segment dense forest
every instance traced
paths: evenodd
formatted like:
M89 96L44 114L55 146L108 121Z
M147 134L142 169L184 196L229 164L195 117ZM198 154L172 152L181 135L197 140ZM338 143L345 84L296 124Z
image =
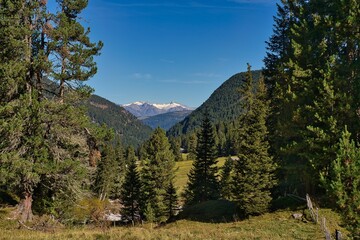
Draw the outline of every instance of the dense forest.
M98 97L91 94L93 90L84 83L98 71L93 58L101 53L102 42L91 43L88 30L83 26L79 16L87 6L87 0L58 0L56 12L50 12L45 1L0 0L1 13L0 22L0 160L0 199L16 205L13 215L23 224L33 221L34 216L50 216L63 224L71 225L102 222L109 199L117 199L122 207L117 209L133 224L143 221L160 223L177 220L176 212L181 204L185 210L208 201L226 200L235 203L238 218L244 219L270 212L273 203L290 193L303 198L307 193L321 200L323 205L339 211L346 227L354 239L360 239L360 150L359 146L360 64L360 4L354 0L309 1L301 0L282 0L274 18L274 31L267 44L267 53L264 59L265 66L262 71L251 71L250 63L246 72L235 75L227 81L200 107L167 132L158 127L151 133L131 119L117 119L121 109ZM193 160L184 192L179 194L174 187L176 161L182 160L181 147L185 148L188 159ZM217 165L217 156L236 155L235 159L230 157L220 170ZM133 139L121 139L131 124ZM125 146L136 141L143 141L137 149ZM56 89L46 87L47 80L53 82ZM97 110L106 108L106 114ZM285 200L282 207L287 208Z

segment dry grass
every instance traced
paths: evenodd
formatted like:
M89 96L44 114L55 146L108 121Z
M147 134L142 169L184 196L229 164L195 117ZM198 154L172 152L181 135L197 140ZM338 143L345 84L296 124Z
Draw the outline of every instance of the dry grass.
M287 211L266 214L258 217L253 217L244 221L228 223L205 223L182 220L160 227L154 227L155 225L147 224L135 227L114 227L106 229L92 228L88 226L79 228L58 229L51 233L40 232L21 229L17 229L18 223L0 218L0 239L13 240L38 240L47 239L51 240L70 239L84 239L105 240L109 239L136 240L145 240L160 239L169 240L177 239L181 240L212 239L216 240L227 239L272 239L276 240L285 239L325 239L319 226L310 222L305 223L299 220L295 220L291 218L291 212ZM326 210L327 214L333 216L333 212ZM336 228L341 229L337 224Z

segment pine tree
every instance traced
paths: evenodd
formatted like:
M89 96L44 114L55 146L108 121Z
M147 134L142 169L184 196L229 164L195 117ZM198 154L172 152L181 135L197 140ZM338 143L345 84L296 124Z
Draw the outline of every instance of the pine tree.
M169 219L173 218L175 214L175 210L177 206L178 200L175 187L174 186L173 182L172 180L166 190L166 194L164 198L165 203L167 211L167 214Z
M115 151L111 145L108 145L104 147L104 149L101 155L102 155L101 160L97 165L96 174L94 185L94 190L96 193L99 199L102 201L108 198L112 191L114 186L115 180L117 176L117 175L121 173L113 170L115 169L119 169L118 163L116 160L116 156Z
M359 208L360 204L360 148L356 146L354 140L351 139L351 135L346 128L340 140L336 159L332 163L330 172L331 176L331 180L329 181L327 176L323 176L322 180L323 180L330 195L334 198L342 216L345 224L352 234L352 238L356 239L360 238L360 212Z
M220 192L218 179L217 172L218 172L216 154L216 147L214 137L213 128L211 124L210 118L207 110L206 109L204 116L201 126L201 130L198 134L197 137L196 158L193 163L192 169L188 175L189 179L185 191L185 201L187 205L190 205L210 200L214 200L219 198Z
M144 145L143 165L141 171L142 193L142 209L145 209L150 206L155 215L155 221L165 221L167 216L165 203L164 202L164 198L166 194L166 189L174 177L174 170L175 164L173 152L171 151L169 142L164 131L158 127L154 131L151 137Z
M233 184L233 199L237 201L242 214L245 216L261 214L267 212L271 199L271 190L275 184L274 176L275 166L272 158L269 154L269 144L267 140L267 134L266 119L268 115L268 103L266 99L266 88L262 78L256 85L253 81L250 66L248 64L248 71L246 79L241 90L243 98L241 103L243 111L239 118L239 127L237 131L237 148L239 160L235 162L234 167Z
M197 141L197 137L195 133L188 135L188 142L187 153L188 151L187 159L190 160L194 160L196 157L196 151Z
M114 144L115 158L115 164L112 168L113 173L114 177L111 190L109 194L109 198L114 199L120 198L120 194L125 178L125 176L128 164L130 164L131 160L127 160L126 157L126 150L124 150L123 146L119 138L117 137Z
M230 200L232 195L232 183L231 185L232 177L233 162L234 160L230 157L228 157L225 162L224 165L221 170L220 177L220 184L221 194L222 198Z
M18 210L22 221L31 220L33 207L39 213L51 213L63 218L78 198L82 196L89 183L89 148L96 147L96 140L93 135L93 129L83 109L79 108L79 95L85 88L75 91L69 91L64 98L68 99L65 104L59 105L53 100L55 96L44 79L55 67L48 58L52 53L50 32L51 25L45 1L12 1L0 0L1 10L0 29L1 33L0 40L2 47L0 54L0 137L5 140L0 145L0 157L1 185L18 196L21 200ZM56 17L51 17L52 21L57 22ZM44 92L51 92L46 97Z
M183 159L180 151L181 143L179 138L172 137L168 139L170 140L169 141L171 145L171 148L173 152L175 159L175 161L182 161Z
M80 82L88 80L91 77L97 72L96 64L93 60L93 56L98 55L103 45L101 41L97 43L91 43L89 37L90 30L89 28L85 30L79 21L79 15L87 6L89 0L57 0L60 10L55 16L57 20L54 26L49 27L48 32L48 37L50 38L49 49L55 57L56 61L53 65L52 77L54 81L59 81L59 89L58 93L60 102L64 102L65 84L69 86L74 86L73 82Z
M121 198L123 206L122 212L125 216L129 216L133 222L135 221L136 217L140 212L140 207L141 195L140 197L141 184L140 177L138 172L135 158L133 158L129 164L126 172L125 179L121 192Z

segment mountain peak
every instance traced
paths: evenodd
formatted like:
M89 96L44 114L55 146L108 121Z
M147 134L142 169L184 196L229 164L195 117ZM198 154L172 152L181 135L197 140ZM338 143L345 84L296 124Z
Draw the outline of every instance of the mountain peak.
M179 103L173 102L173 101L169 103L150 103L141 101L137 101L137 102L122 105L123 107L134 115L139 118L144 118L170 112L189 110L193 110L192 109L186 106Z

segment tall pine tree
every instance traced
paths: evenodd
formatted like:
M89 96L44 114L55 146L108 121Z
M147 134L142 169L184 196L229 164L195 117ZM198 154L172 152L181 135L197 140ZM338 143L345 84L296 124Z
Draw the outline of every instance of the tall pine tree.
M218 173L217 163L217 159L216 146L214 136L214 131L210 119L209 115L208 110L206 110L203 118L200 131L197 136L196 157L193 163L192 169L188 175L189 179L185 191L185 201L187 205L190 205L210 200L218 199L220 196L220 192L217 171Z
M232 179L233 162L234 160L230 157L228 157L225 162L224 165L221 170L220 178L220 182L221 196L222 198L230 200L232 196L232 183L231 185Z
M266 98L266 88L262 78L256 83L253 82L250 66L249 64L246 80L243 84L241 91L243 98L241 102L243 111L238 120L239 126L237 132L238 133L236 144L239 159L234 163L233 190L233 199L237 201L242 215L245 216L261 214L267 212L271 199L271 190L276 183L274 173L276 167L272 158L269 154L269 144L267 140L267 133L266 120L269 111L268 102Z
M49 46L49 50L55 58L53 65L52 72L50 76L54 80L59 82L59 89L58 93L60 102L64 102L64 98L66 83L68 87L74 87L73 81L78 83L78 84L89 79L91 77L97 72L97 68L93 58L94 56L98 55L103 45L101 41L97 43L91 43L89 37L90 29L84 29L84 28L79 21L79 16L81 13L88 5L88 0L57 0L57 1L61 10L55 14L56 20L53 26L49 27L48 32L48 36L50 39Z
M351 139L351 134L345 129L339 143L336 159L332 163L330 171L331 178L330 182L328 176L323 176L322 180L327 188L329 195L331 195L336 202L337 208L339 209L345 224L352 234L353 239L360 239L360 208L359 210L360 202L360 148L355 145L355 141Z
M128 165L123 186L122 185L121 195L120 193L122 204L123 204L122 213L126 216L130 217L133 222L136 220L137 215L141 214L140 213L141 191L141 185L140 176L137 170L137 166L135 158L134 159L133 157Z
M85 189L89 184L89 150L96 145L92 127L83 109L79 109L79 91L70 91L63 97L67 99L66 103L60 105L55 101L56 97L51 90L43 80L56 68L49 59L53 52L51 36L52 25L49 21L49 14L45 1L14 1L0 0L1 10L0 28L1 34L0 41L3 49L0 54L0 88L1 92L0 105L0 135L2 139L7 139L0 144L0 156L1 186L17 195L21 200L18 210L22 221L31 220L33 205L38 213L52 213L61 218L71 208L71 204L84 194ZM57 23L59 19L52 15L52 23ZM50 95L45 96L44 92L52 92ZM78 69L83 69L78 63ZM69 6L70 9L77 6Z
M143 184L141 192L142 198L142 210L151 209L151 212L155 215L155 220L161 222L167 219L166 207L164 201L166 194L167 187L169 186L174 177L175 163L174 156L169 142L164 131L158 127L154 131L151 137L144 145L144 156L142 156L143 165L140 172L142 184Z
M169 185L166 190L166 193L164 199L166 207L167 213L169 219L173 218L175 215L175 211L177 207L178 202L178 198L177 196L175 187L173 183L173 181L172 179Z

